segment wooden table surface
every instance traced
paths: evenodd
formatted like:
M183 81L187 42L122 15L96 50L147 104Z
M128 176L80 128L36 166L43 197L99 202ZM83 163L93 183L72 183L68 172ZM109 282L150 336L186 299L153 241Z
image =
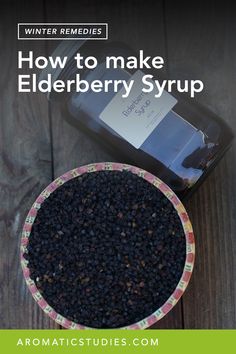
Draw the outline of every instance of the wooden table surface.
M44 94L17 94L17 50L34 50L35 55L48 55L58 43L57 41L17 41L16 30L16 22L109 22L109 31L110 39L124 41L137 50L142 49L149 55L161 55L165 58L167 74L172 78L202 79L205 84L204 93L198 95L197 100L225 119L236 132L236 9L233 1L224 1L221 6L218 1L177 2L165 1L118 1L116 6L113 1L35 1L1 1L0 8L0 154L0 328L59 328L56 324L48 318L34 302L24 282L19 261L19 246L22 227L27 212L36 197L45 186L56 177L68 170L87 163L114 159L103 148L93 141L85 134L77 130L66 122L58 104L49 104ZM193 276L185 295L172 312L154 326L156 328L188 328L192 329L223 328L236 328L236 160L236 147L235 142L232 147L200 188L186 205L191 217L196 237L196 262Z

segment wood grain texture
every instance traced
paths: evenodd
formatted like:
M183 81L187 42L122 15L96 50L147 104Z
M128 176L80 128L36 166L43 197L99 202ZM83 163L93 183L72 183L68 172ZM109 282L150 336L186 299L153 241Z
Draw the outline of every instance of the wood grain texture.
M24 6L24 2L6 2L5 5L1 4L0 55L1 66L0 87L1 94L0 99L0 197L1 201L0 208L0 247L1 251L0 264L0 328L56 328L55 324L44 315L42 310L37 306L26 286L20 264L19 247L22 227L27 211L40 191L51 181L51 165L47 102L42 95L17 94L17 49L25 51L30 49L35 51L35 54L44 53L43 43L18 42L16 34L16 23L24 21L43 20L43 9L40 4L36 5L34 12L27 16L27 7Z
M46 3L46 17L48 22L109 22L109 39L115 41L123 41L136 50L144 49L146 55L161 55L165 57L165 44L163 20L163 10L161 1L151 1L149 7L145 7L141 1L133 2L121 1L114 5L114 2L108 1L102 1L98 2L94 1L51 1ZM53 141L54 171L56 177L68 170L77 166L92 162L115 160L113 156L107 153L105 149L85 134L68 124L65 120L65 112L62 113L61 108L59 104L51 103L51 110ZM175 310L152 327L154 328L182 328L181 302L176 306ZM49 42L49 52L55 47L55 43Z
M0 328L59 328L36 305L24 282L19 261L19 244L21 231L25 216L35 198L44 187L55 177L74 167L88 163L115 159L106 150L87 135L67 123L60 104L52 103L49 110L46 98L43 94L17 94L17 48L25 51L34 50L35 55L50 53L58 43L57 41L16 41L16 22L110 22L110 40L124 41L136 50L143 49L147 55L161 55L168 59L170 78L202 79L205 84L204 93L197 96L197 100L225 119L236 132L236 93L236 48L235 44L236 30L236 14L234 1L226 1L221 5L216 1L190 3L184 1L178 2L178 6L169 1L120 1L116 4L110 1L95 1L87 0L71 1L53 0L34 3L27 1L9 1L1 2L0 20L0 60L2 71L0 77L0 245L1 252L0 263ZM186 205L192 219L196 238L196 264L192 280L181 302L162 320L152 328L201 328L236 328L236 240L235 236L236 224L236 148L235 144L196 193Z
M196 238L196 263L193 278L183 299L184 303L184 322L185 328L236 328L236 240L235 236L236 224L235 214L236 204L236 146L234 142L233 146L209 177L186 205L192 219ZM166 1L166 16L170 78L202 79L205 85L204 93L197 96L197 100L225 119L236 133L236 110L235 106L236 98L236 60L236 48L235 44L236 28L235 20L236 16L235 3L228 1L222 3L215 1L200 1L190 4L184 1L173 8L171 1Z

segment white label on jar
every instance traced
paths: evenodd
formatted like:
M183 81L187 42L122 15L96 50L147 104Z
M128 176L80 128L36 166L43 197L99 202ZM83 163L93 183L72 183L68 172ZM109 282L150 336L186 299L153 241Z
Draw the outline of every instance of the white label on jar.
M117 93L105 108L100 115L100 119L137 149L141 147L144 142L156 127L173 107L178 102L175 98L167 92L165 90L159 98L155 97L156 92L146 93L142 91L143 87L142 78L145 74L139 70L129 79L133 81L133 85L129 95L127 98L122 97L125 93L125 89L123 88Z

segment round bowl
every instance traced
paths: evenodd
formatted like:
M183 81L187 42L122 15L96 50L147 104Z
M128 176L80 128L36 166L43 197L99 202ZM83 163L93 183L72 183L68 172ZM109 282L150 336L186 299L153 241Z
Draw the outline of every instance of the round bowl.
M146 171L137 167L120 163L105 162L103 163L96 163L76 168L67 172L49 184L46 188L38 197L27 215L22 234L20 254L22 267L25 280L30 291L34 299L47 315L63 327L70 329L92 329L92 328L70 321L55 311L45 300L38 290L35 283L30 277L30 271L27 265L28 261L24 257L32 227L38 211L46 198L64 183L85 173L91 173L97 171L108 170L129 171L148 181L161 191L169 200L177 212L181 221L185 235L186 243L186 257L182 275L174 291L164 304L149 316L136 323L121 328L124 329L145 329L161 319L175 306L183 294L189 282L193 270L195 254L195 247L194 236L191 223L187 213L182 203L171 189L163 182L158 178Z

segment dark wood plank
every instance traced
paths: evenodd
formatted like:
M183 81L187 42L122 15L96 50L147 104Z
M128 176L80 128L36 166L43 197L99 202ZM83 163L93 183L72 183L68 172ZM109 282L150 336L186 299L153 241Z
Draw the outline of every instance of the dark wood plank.
M22 226L28 210L39 193L51 181L51 166L48 106L45 98L41 95L17 94L17 48L26 51L30 49L37 53L45 54L44 42L17 42L16 22L22 22L43 21L43 7L39 1L29 15L27 3L14 1L1 3L0 17L1 29L0 41L1 49L0 55L1 65L0 88L1 92L0 101L0 197L1 201L0 210L0 247L1 251L0 264L0 280L1 284L0 295L0 328L57 328L54 322L50 320L36 304L26 286L19 261L19 249Z
M236 328L236 240L235 236L236 226L235 212L236 198L236 187L235 183L236 171L236 143L226 155L208 179L186 205L191 215L196 237L196 263L193 278L184 297L184 320L185 328ZM205 82L205 92L197 97L198 101L207 106L213 111L224 118L236 132L235 83L235 75L236 67L235 63L236 51L235 43L236 29L235 19L236 15L235 5L232 1L220 2L214 1L180 2L175 6L171 1L166 1L166 20L167 26L170 78L199 78Z
M48 22L109 22L109 36L111 40L117 40L125 42L136 50L143 49L150 55L161 55L165 56L165 49L163 19L163 10L161 1L154 1L150 2L149 6L144 6L143 1L134 2L121 1L116 3L109 1L69 1L51 1L46 3L46 14ZM99 144L92 140L86 135L68 124L63 117L60 106L52 102L51 107L53 134L53 144L54 166L55 177L72 168L86 163L100 161L114 160L113 156L108 154ZM176 306L174 311L167 316L154 326L156 328L182 328L181 303ZM55 43L49 43L50 50L54 49Z

